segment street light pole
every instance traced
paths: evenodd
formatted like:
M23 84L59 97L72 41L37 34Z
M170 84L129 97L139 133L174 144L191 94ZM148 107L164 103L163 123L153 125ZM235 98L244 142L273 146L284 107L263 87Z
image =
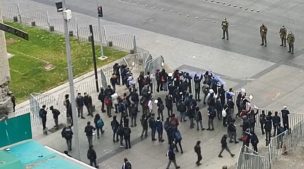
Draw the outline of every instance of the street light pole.
M97 71L97 66L96 59L95 48L94 39L93 26L91 25L89 25L89 27L91 35L91 41L92 51L93 59L94 69L95 77L96 87L96 91L99 92L98 78Z
M100 18L103 16L100 16L99 10L97 14L98 22L98 31L100 43L100 48L101 48L100 50L101 54L101 58L105 57L104 56L103 48L102 43L102 36L101 27L101 23ZM102 7L99 5L99 0L96 0L97 7L98 11L100 7L101 7L101 15L102 13Z
M68 22L71 18L71 11L66 9L66 7L65 0L62 0L62 11L64 23L65 42L66 44L66 55L68 70L68 76L70 91L70 98L72 111L73 125L74 138L75 152L75 158L79 160L81 160L80 157L80 149L78 132L79 128L78 127L78 120L76 112L76 107L74 91L73 72L72 67L73 69L71 55L70 39L68 29Z

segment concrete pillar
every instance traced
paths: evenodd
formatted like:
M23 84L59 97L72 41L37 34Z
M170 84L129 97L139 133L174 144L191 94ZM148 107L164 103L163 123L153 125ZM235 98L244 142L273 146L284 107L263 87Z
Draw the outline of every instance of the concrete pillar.
M8 85L10 79L9 66L8 58L7 53L5 36L4 31L0 31L0 120L9 113L11 112L10 106L9 106L11 103L10 97L8 95L9 90ZM0 4L0 23L3 23L2 14L2 8L1 10L2 5Z

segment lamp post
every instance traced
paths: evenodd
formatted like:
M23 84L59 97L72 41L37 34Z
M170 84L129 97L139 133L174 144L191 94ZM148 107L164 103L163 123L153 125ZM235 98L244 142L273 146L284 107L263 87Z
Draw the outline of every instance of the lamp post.
M71 10L65 8L65 0L61 1L63 2L56 2L57 12L62 12L63 15L64 25L65 40L66 46L66 55L68 71L68 76L70 91L70 98L72 111L73 125L74 138L75 152L75 158L79 160L80 160L80 149L78 133L78 120L76 112L76 106L74 92L74 87L72 65L71 53L70 40L68 29L68 23L72 17L72 15Z
M101 26L101 22L100 20L102 16L103 18L103 10L101 5L99 5L99 0L96 0L97 7L97 11L98 25L98 31L100 43L100 51L101 53L99 58L102 60L107 59L106 55L105 57L104 55L102 43L102 37Z

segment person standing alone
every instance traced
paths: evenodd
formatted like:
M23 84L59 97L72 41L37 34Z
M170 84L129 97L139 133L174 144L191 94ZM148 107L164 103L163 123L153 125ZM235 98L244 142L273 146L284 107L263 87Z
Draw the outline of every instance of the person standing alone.
M196 146L195 144L194 150L197 155L197 159L198 158L196 162L197 167L198 166L201 165L200 161L202 160L201 149L200 145L201 141L197 141Z
M229 40L228 28L229 24L226 18L224 18L223 22L222 20L222 25L223 35L222 39L225 39L225 35L226 35L226 39Z
M267 36L266 38L267 34L267 28L263 23L260 28L260 33L262 41L261 46L265 45L263 46L267 47Z

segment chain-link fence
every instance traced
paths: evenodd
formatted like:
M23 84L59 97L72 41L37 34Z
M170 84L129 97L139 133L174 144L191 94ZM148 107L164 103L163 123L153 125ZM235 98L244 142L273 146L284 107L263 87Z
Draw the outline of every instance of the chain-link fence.
M4 19L8 21L13 21L18 22L32 26L37 26L51 31L55 31L59 33L63 33L64 29L62 15L59 13L55 13L56 10L54 6L54 11L51 12L38 9L34 10L29 10L26 3L21 2L17 4L15 3L8 3L6 2L2 12ZM128 51L132 50L136 51L136 47L135 36L130 34L107 34L105 27L105 25L99 27L93 24L94 39L100 43L101 42L105 47L105 45L117 47L124 50ZM91 34L89 30L89 24L81 22L77 19L77 15L74 15L72 19L68 23L70 35L72 35L79 40L84 42L88 42Z

